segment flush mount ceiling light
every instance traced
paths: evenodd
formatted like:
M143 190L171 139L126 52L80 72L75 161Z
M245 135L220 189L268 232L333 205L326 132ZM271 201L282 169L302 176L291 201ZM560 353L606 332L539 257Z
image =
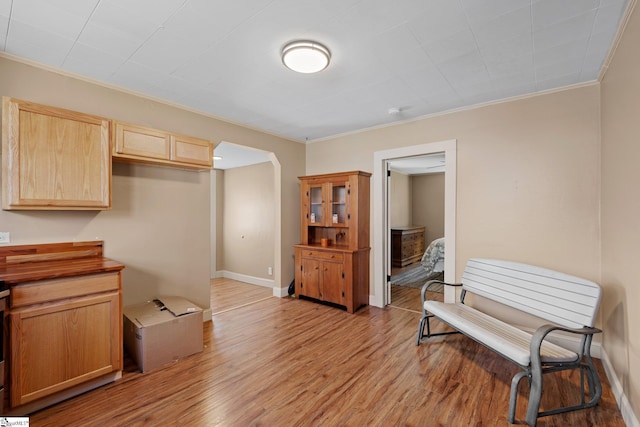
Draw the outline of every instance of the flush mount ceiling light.
M284 46L282 53L282 60L284 65L291 70L301 73L315 73L324 70L329 64L331 56L330 52L326 47L319 43L311 41L293 41Z

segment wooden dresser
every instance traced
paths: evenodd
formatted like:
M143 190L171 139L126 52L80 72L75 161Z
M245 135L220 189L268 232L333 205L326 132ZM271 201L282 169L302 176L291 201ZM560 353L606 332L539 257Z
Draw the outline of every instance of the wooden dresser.
M391 240L392 244L391 248L392 264L393 267L403 267L415 262L420 261L425 249L425 226L406 226L404 227L395 227L391 229Z

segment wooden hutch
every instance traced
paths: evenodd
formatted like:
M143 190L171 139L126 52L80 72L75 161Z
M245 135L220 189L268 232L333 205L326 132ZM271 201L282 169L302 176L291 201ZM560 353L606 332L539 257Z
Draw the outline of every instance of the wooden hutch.
M353 313L360 307L368 304L369 295L370 219L370 173L359 171L348 172L299 177L301 184L301 243L295 246L295 292L298 297L304 297L344 306L349 313Z

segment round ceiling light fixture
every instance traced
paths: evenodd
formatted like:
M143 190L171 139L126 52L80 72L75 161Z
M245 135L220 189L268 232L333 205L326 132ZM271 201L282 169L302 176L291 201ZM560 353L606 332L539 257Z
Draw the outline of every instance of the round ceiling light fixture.
M324 70L329 64L331 56L330 52L326 47L319 43L312 41L294 41L285 45L282 51L282 62L287 68L300 73L315 73Z

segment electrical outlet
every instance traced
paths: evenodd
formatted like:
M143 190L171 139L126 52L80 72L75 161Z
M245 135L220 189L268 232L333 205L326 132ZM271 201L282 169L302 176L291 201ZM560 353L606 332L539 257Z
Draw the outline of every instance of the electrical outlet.
M0 232L0 244L6 243L10 243L10 232Z
M273 274L272 267L268 267L268 275L271 276Z

